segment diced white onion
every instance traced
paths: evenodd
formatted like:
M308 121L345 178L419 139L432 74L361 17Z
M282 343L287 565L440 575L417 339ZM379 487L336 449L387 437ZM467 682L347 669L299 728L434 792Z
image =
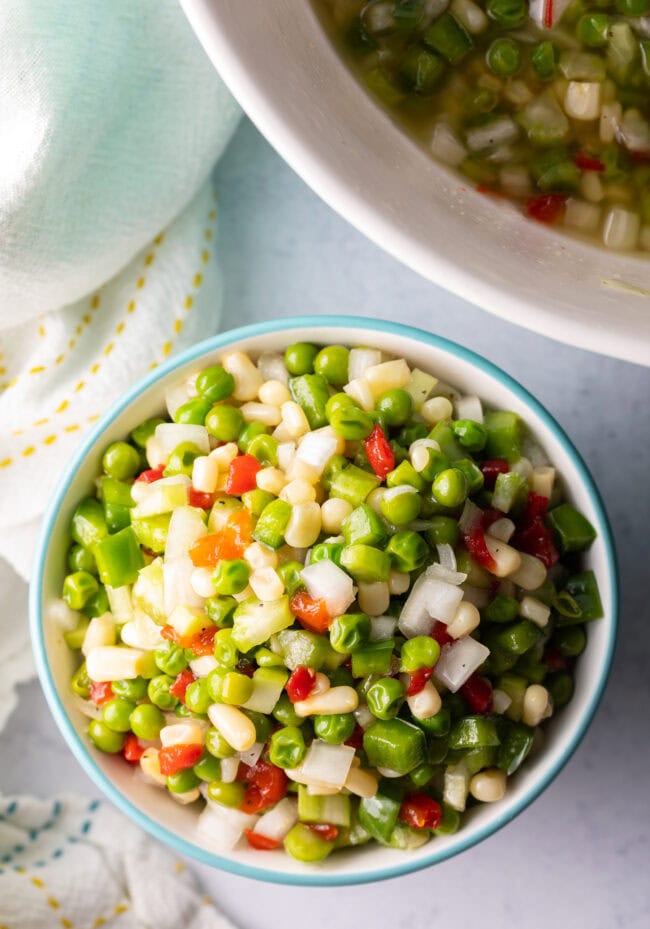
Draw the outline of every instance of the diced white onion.
M549 29L553 28L563 15L571 0L530 0L529 9L529 17L541 28Z
M519 134L519 129L516 123L510 117L504 116L492 119L486 125L473 127L466 132L466 139L469 149L474 152L486 150L515 140Z
M106 613L101 616L92 618L86 629L81 649L83 655L87 657L93 649L102 646L110 646L115 645L116 639L116 625L113 617L111 613Z
M90 701L84 699L73 691L70 696L71 696L72 703L85 717L96 720L101 720L103 711L102 707Z
M444 778L443 801L448 805L459 812L463 812L465 810L467 798L469 792L470 774L464 762L460 762L459 764L446 766Z
M352 578L348 575L332 561L325 559L308 566L302 570L301 577L310 596L316 599L325 600L329 614L335 616L345 613L348 607L354 601L355 593Z
M315 469L320 477L333 455L337 453L338 445L338 439L334 436L327 435L320 432L310 432L303 437L295 454L296 458L306 463Z
M264 353L259 356L257 363L258 370L264 381L277 380L284 384L288 384L289 375L285 365L283 356L278 353Z
M452 0L450 10L452 14L467 30L471 34L475 35L479 34L487 29L489 21L484 11L477 5L470 0Z
M513 521L505 517L497 520L490 525L490 534L495 538L501 541L508 543L515 531L515 525Z
M222 759L221 760L221 779L223 783L233 783L236 779L240 762L239 752L238 754Z
M285 797L271 809L260 816L253 830L257 834L278 842L282 841L298 820L298 812L296 802L288 797Z
M167 410L171 419L174 420L175 414L179 407L186 403L190 398L186 382L179 382L168 387L165 392L165 402Z
M512 703L512 698L503 690L495 688L492 693L493 712L500 715L505 713Z
M303 775L313 781L317 781L325 785L342 788L346 780L355 755L355 748L345 745L333 745L318 739L314 739L301 766Z
M140 610L136 610L133 619L122 626L120 635L124 644L137 648L145 650L153 650L160 646L164 641L161 632L161 626L154 622L150 617Z
M257 816L245 814L236 809L208 800L208 804L197 820L197 834L202 843L215 851L224 852L232 850L241 838L245 830L253 828L257 821Z
M436 545L440 566L453 573L457 573L457 563L455 553L453 548L450 544L444 543Z
M373 409L375 401L373 394L367 382L364 378L357 378L349 381L342 390L357 401L364 410L368 411Z
M393 637L397 624L397 619L390 616L376 616L371 618L371 622L370 641L385 641Z
M190 661L189 666L192 672L196 678L204 678L208 676L211 671L218 667L218 661L211 655L204 655Z
M182 443L191 443L197 446L201 453L207 455L210 451L210 445L209 436L206 428L200 425L190 424L162 423L156 427L154 437L164 455L168 458L175 448Z
M187 554L196 541L208 533L203 517L202 512L193 507L187 506L182 506L174 509L171 516L165 546L164 561L169 562Z
M478 609L482 609L487 606L491 599L491 593L489 589L476 587L471 585L464 584L462 585L463 595L463 599L475 605Z
M488 657L491 650L468 635L450 644L444 646L435 667L435 678L447 686L450 691L456 693L463 685Z
M350 352L349 359L348 376L348 380L352 381L363 376L366 370L371 367L381 363L381 353L378 349L353 348Z
M133 616L133 610L131 592L131 588L127 586L116 588L106 585L106 592L113 617L116 623L120 625L130 620Z
M483 410L481 400L475 395L467 395L457 398L454 404L457 419L468 419L483 424Z
M204 599L198 596L194 590L191 581L194 565L189 555L184 555L169 562L165 562L163 566L164 590L164 605L165 613L169 616L176 606L202 607Z
M419 635L429 635L437 619L447 624L452 621L464 594L459 587L436 578L428 570L418 578L402 610L398 624L401 631L408 639Z
M375 722L375 718L368 706L365 704L360 704L353 714L359 726L364 730Z
M55 626L63 631L71 631L76 628L80 621L82 616L80 612L73 610L61 599L54 599L48 603L45 612L47 624Z
M640 229L640 219L638 213L621 207L612 207L605 216L603 231L603 242L606 247L616 250L630 250L636 248Z
M431 152L437 159L450 166L455 167L459 165L465 158L467 154L467 150L447 123L443 122L438 122L434 127L431 139L430 146Z
M251 748L246 751L240 752L239 755L241 762L252 767L259 759L264 749L264 743L260 742L255 742Z

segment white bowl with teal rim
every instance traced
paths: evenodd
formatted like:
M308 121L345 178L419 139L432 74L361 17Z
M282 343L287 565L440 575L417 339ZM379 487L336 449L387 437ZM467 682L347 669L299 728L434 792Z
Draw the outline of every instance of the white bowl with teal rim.
M180 0L185 13L217 70L254 123L292 168L333 208L380 246L429 279L505 319L564 342L650 366L650 256L622 254L583 242L524 218L511 204L500 198L481 195L462 176L433 161L429 154L397 125L356 80L329 39L309 0Z
M605 509L587 468L566 434L540 403L508 375L483 358L454 343L421 330L378 320L334 316L297 318L254 325L217 335L174 357L141 380L106 412L82 445L63 476L45 518L35 560L30 603L31 633L39 676L53 716L74 755L92 780L124 814L176 851L235 874L276 883L327 886L368 882L398 876L438 863L478 843L508 823L542 792L572 755L588 727L605 687L615 644L617 624L617 572L614 545ZM77 710L69 685L74 659L58 626L46 622L50 602L59 597L64 576L70 517L77 503L91 492L106 445L127 435L140 421L163 412L165 388L200 368L216 362L226 349L239 349L255 355L307 340L319 343L366 344L376 346L438 376L466 393L476 393L491 407L518 411L563 478L568 497L596 527L598 537L584 560L597 576L606 617L590 624L588 646L577 663L574 699L548 725L548 740L542 750L512 778L504 801L473 807L457 834L436 838L415 851L401 851L372 844L333 855L318 866L298 863L280 850L266 853L240 847L228 854L214 854L196 834L197 810L175 804L166 792L146 783L121 758L97 751L84 733L88 720Z

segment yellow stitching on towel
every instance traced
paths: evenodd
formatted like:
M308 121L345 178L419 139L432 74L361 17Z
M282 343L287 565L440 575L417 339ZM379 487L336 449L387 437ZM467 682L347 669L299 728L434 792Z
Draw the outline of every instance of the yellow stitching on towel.
M48 436L43 440L43 444L48 445L50 445L54 443L57 439L57 435L53 434Z
M34 446L29 446L24 449L23 449L22 453L23 457L28 457L35 453L36 449Z
M115 914L118 915L128 911L129 907L125 904L122 904L115 906L114 911Z
M13 462L14 461L10 458L7 458L0 460L0 468L5 468L10 466Z
M106 924L107 920L103 917L98 917L93 923L93 929L99 929Z
M47 902L51 908L56 909L60 908L60 903L55 897L51 896L47 898Z
M68 919L64 917L60 921L61 926L65 929L73 929L73 923Z
M44 888L44 882L39 878L35 877L31 877L30 880L32 884L40 888Z

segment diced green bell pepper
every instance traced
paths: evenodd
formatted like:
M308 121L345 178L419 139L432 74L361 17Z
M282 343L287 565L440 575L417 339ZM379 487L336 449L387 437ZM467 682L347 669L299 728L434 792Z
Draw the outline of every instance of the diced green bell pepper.
M103 583L115 588L132 584L136 581L139 571L144 565L144 560L136 534L130 526L119 532L104 538L95 544L94 552L100 577Z

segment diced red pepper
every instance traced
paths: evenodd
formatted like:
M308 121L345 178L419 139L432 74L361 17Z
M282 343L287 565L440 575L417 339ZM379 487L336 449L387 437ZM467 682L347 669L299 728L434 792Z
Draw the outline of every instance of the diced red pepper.
M261 759L253 766L239 766L247 768L248 784L243 800L239 807L242 812L253 814L258 813L274 805L286 795L288 779L284 771L280 768Z
M496 566L494 561L487 547L483 525L483 514L481 514L481 519L468 529L462 533L462 539L466 549L479 565L492 572Z
M461 694L468 704L472 712L483 715L487 715L491 713L493 708L493 692L492 687L488 680L475 673L465 682L460 689Z
M337 827L331 824L320 823L318 824L308 824L309 828L327 841L335 841L339 834L339 831Z
M218 630L216 625L212 625L202 630L190 638L188 646L183 646L188 648L198 657L214 654L214 639L215 635Z
M207 641L213 638L217 631L217 627L211 623L206 619L206 627L199 632L191 636L182 636L170 625L163 626L161 630L161 636L166 639L173 642L183 648L192 649L200 649L204 648ZM212 652L204 651L201 654L209 654Z
M513 537L513 543L519 550L537 558L548 568L552 567L559 559L559 554L555 546L552 530L545 524L545 517L548 505L548 498L532 493L528 497L526 508Z
M568 667L568 663L566 657L557 649L549 646L545 651L543 657L544 662L552 671L566 671Z
M650 163L650 151L631 150L629 153L632 158L634 162L642 164Z
M91 682L90 689L90 700L98 706L102 705L113 698L114 694L112 690L111 682Z
M253 456L248 454L237 456L230 464L225 490L228 494L239 495L256 488L256 476L262 466L260 462Z
M196 680L195 676L189 668L187 668L178 674L174 682L169 689L170 693L184 703L186 691L190 684Z
M197 540L190 549L189 554L195 567L215 567L220 560L229 560L241 558L245 550L252 542L250 512L244 508L231 514L228 518L224 526L219 532L206 535Z
M190 486L188 494L188 502L190 506L202 509L210 509L214 504L216 497L216 493L206 493L198 491L192 486Z
M345 745L358 749L362 748L363 744L363 738L364 730L357 722L353 731L350 737L345 741Z
M158 468L145 470L135 479L135 482L152 483L159 480L163 477L164 466L159 466Z
M273 850L279 847L280 843L279 840L258 833L250 829L245 829L244 834L250 846L257 850Z
M144 750L135 734L129 733L126 737L122 751L125 760L131 764L136 764L139 762Z
M324 600L311 597L306 591L297 591L290 599L290 610L303 627L318 634L325 634L328 630L332 620Z
M287 694L291 702L295 703L306 699L312 691L316 681L316 673L313 668L304 666L299 666L291 674L286 685Z
M168 776L172 775L180 771L193 767L199 760L203 753L203 748L201 744L181 744L169 746L165 746L160 749L158 757L161 774Z
M413 696L421 692L424 687L431 677L433 672L433 668L423 667L410 674L408 687L407 688L407 696Z
M250 678L252 678L256 669L256 664L244 656L237 661L236 670L240 673Z
M394 470L395 466L395 456L384 431L377 422L364 442L366 455L371 466L375 474L383 480L390 471Z
M528 216L540 222L551 225L555 224L560 219L566 203L567 195L556 193L547 193L529 199L526 203L526 212Z
M574 156L574 163L579 169L600 172L605 171L605 164L597 158L590 156L585 153L579 152Z
M417 830L436 829L441 821L442 811L440 804L428 795L421 793L412 793L403 800L399 813L399 821Z
M480 469L484 478L485 485L489 490L493 489L498 475L508 473L510 469L509 463L504 459L488 459L481 464Z
M484 194L491 195L504 198L505 194L501 191L487 185L483 183L479 183L476 187L477 192Z
M447 631L447 625L441 621L437 620L434 625L430 634L440 646L441 648L445 645L453 641L453 640Z

